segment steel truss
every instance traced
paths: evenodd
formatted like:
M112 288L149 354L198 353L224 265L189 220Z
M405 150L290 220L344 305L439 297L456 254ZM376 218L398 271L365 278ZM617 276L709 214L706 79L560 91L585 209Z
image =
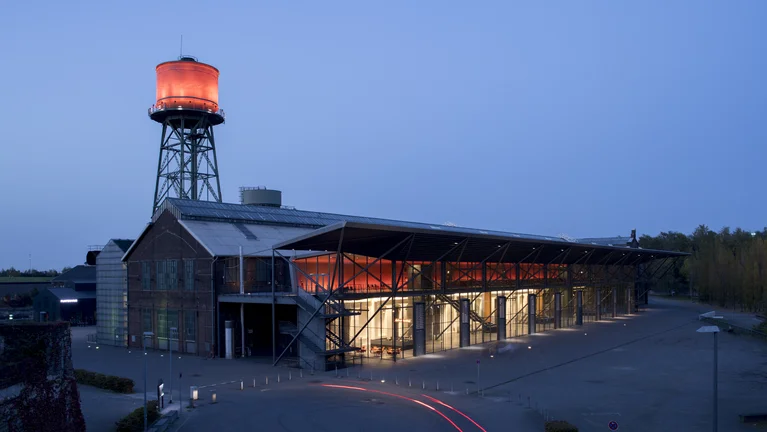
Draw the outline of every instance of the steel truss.
M153 215L165 198L170 197L199 200L203 199L222 202L213 128L208 114L185 113L168 117L163 121L153 207Z
M544 248L559 247L542 244L532 245L531 251L517 263L505 263L504 259L513 242L507 242L478 262L462 262L461 258L470 238L459 241L431 262L409 262L410 251L419 234L410 234L384 253L362 266L354 256L344 252L344 227L339 238L337 251L327 253L336 256L333 273L326 286L295 262L275 251L275 255L286 259L290 266L314 286L313 293L296 286L298 305L312 315L294 334L291 341L274 361L275 366L294 343L306 332L310 321L318 317L326 319L326 349L319 354L335 355L360 350L353 344L387 305L394 302L393 310L396 311L396 297L401 296L434 296L428 306L440 303L459 310L461 304L448 295L463 293L477 293L468 297L470 304L470 316L474 333L481 328L486 331L493 329L492 317L497 313L497 301L488 316L474 311L474 303L482 294L533 289L542 307L543 319L548 314L553 315L554 293L565 289L570 292L562 309L574 313L575 298L572 290L586 290L589 296L583 298L584 316L591 308L597 320L597 310L612 293L609 289L598 300L595 296L597 288L626 288L642 279L651 266L645 266L640 275L641 250L614 251L598 260L593 260L596 249L579 252L580 256L569 264L563 264L574 252L573 247L563 246L556 256L546 263L539 260ZM354 334L345 335L341 319L356 314L344 306L344 300L380 297L381 302ZM379 283L380 291L360 293L346 286L363 274ZM392 261L391 284L369 269L384 260ZM513 317L506 317L506 326L526 323L528 306L526 302ZM418 278L431 282L429 289L408 289L408 285ZM451 284L447 277L448 269L469 285ZM312 296L320 303L308 311L307 303L299 299L305 296ZM350 262L355 271L352 277L343 276L343 262ZM444 326L434 340L439 339L458 320L458 315ZM396 352L397 342L396 313L392 313L393 344ZM617 254L623 255L612 264L606 264ZM651 273L650 280L660 270L662 264ZM400 260L388 259L396 252ZM553 294L545 300L540 296L546 293ZM402 333L406 334L412 330L412 324ZM632 291L635 299L639 294L634 287ZM455 260L447 260L447 256L456 256ZM478 271L482 277L475 277Z

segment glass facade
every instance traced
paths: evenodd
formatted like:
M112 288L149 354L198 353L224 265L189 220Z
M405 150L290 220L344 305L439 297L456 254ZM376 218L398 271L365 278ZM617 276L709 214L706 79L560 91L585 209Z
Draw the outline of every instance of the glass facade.
M587 322L596 320L597 287L607 282L607 274L598 274L585 267L572 267L556 264L541 264L393 261L357 255L331 253L292 260L299 291L319 295L332 291L347 314L328 321L327 329L326 350L331 351L346 346L359 350L347 355L353 357L404 358L414 355L414 303L424 303L425 351L429 354L461 347L461 303L468 300L467 331L465 342L471 345L497 341L499 336L498 297L505 297L505 338L528 335L530 331L541 332L557 328L556 293L560 295L560 327L574 326L577 322L577 292L582 291L582 320ZM626 284L616 290L618 314L625 314L628 309ZM600 295L612 296L612 289L603 288ZM534 323L530 323L532 298L534 298ZM612 302L610 297L602 299L601 308Z
M97 338L100 344L120 346L127 346L127 270L125 264L121 261L124 251L111 240L104 248L96 259L97 289Z

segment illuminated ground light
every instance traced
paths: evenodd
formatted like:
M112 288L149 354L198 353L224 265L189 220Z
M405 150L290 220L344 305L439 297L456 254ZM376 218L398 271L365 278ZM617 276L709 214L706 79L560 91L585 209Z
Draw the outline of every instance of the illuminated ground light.
M377 393L406 400L417 404L439 415L446 421L450 423L454 428L460 432L464 432L459 426L444 414L432 406L421 401L408 397L392 393L371 389L361 387L341 385L325 384L319 385L322 387L352 390ZM478 425L482 431L487 432ZM468 416L464 415L464 417L469 418ZM459 411L455 410L455 411L460 413Z

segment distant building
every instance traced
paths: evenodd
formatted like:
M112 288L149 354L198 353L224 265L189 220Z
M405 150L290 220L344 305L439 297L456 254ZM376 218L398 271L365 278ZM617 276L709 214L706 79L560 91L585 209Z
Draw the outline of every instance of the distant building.
M122 257L135 240L111 239L95 259L96 269L97 336L97 340L101 344L119 346L127 346L127 265L122 262Z
M41 291L34 299L34 305L35 319L42 321L55 321L59 320L68 321L74 324L82 324L93 325L96 321L96 267L92 265L79 265L52 279L50 287ZM93 255L89 252L89 256Z
M36 288L38 292L51 286L51 277L0 277L0 297L18 295L31 294Z
M91 325L95 323L96 315L95 316L96 305L95 291L77 291L73 289L60 287L58 288L48 288L41 291L33 300L36 319L42 321L68 321L74 324L82 324Z
M95 296L96 284L96 269L95 265L78 265L69 270L52 279L51 282L52 286L56 288L70 288L79 291L94 291Z

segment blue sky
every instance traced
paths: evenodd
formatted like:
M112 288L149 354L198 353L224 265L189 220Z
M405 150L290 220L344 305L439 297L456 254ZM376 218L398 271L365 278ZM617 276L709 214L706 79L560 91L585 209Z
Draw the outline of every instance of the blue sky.
M184 35L184 52L220 68L220 103L228 122L217 129L218 156L224 201L237 202L239 186L263 185L283 190L283 202L298 208L552 235L564 233L574 237L627 235L632 227L649 234L670 230L690 232L699 224L760 229L765 226L764 174L767 95L765 46L767 1L571 1L365 1L217 2L203 1L48 1L9 2L0 15L3 151L0 155L0 180L5 196L0 208L0 267L28 268L30 252L36 268L58 268L83 262L87 246L138 235L150 217L161 127L145 115L154 98L154 65L178 57L180 34Z

